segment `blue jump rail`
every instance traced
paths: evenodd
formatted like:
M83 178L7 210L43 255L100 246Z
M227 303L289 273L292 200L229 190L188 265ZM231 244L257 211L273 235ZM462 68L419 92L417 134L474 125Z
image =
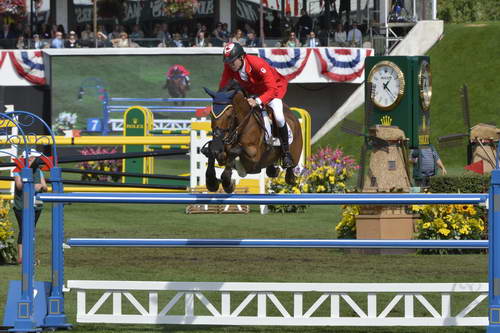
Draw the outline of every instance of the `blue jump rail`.
M37 194L37 199L45 202L68 203L130 203L153 204L255 204L263 205L270 204L324 205L341 205L346 204L355 205L359 204L366 205L435 204L479 204L487 201L488 194L369 194L278 194L274 195L264 194L197 194L173 193L50 193Z
M165 106L149 105L144 106L153 111L156 110L170 109L175 110L184 110L199 109L203 109L207 107L205 106ZM113 109L127 110L126 109L130 108L130 105L110 105L109 107L111 112L117 112Z
M88 238L71 238L66 241L67 245L71 247L132 247L175 248L350 248L373 249L385 249L389 248L398 249L439 249L443 248L452 249L488 249L488 240L359 240L361 239L353 240L335 239L331 240L323 239L110 239Z
M126 102L184 102L212 102L212 98L127 98L113 97L109 100L119 102L117 101Z

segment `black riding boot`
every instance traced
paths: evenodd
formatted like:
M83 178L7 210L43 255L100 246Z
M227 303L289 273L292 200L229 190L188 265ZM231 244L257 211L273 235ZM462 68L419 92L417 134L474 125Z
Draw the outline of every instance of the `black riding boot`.
M286 123L284 127L279 128L279 133L281 142L282 152L282 167L284 168L288 168L293 167L293 161L289 150L288 137L288 131Z

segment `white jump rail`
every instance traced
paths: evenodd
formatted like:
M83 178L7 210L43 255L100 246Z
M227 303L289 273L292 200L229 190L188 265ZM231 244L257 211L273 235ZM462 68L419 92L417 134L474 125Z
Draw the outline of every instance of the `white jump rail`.
M286 283L195 282L94 281L69 280L68 287L77 294L77 321L83 323L156 324L239 325L326 326L488 326L488 316L468 316L488 297L488 283L485 283ZM453 299L456 295L468 296L464 306L456 307ZM88 305L87 293L92 293L93 300L97 291L100 295L94 303ZM436 294L440 295L439 302L427 296ZM403 311L397 306L403 304ZM138 299L147 300L141 303Z

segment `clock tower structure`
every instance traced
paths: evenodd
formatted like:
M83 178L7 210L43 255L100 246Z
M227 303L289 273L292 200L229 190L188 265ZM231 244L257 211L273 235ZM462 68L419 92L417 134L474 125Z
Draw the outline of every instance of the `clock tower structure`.
M366 113L368 129L376 125L389 125L397 126L403 131L408 139L409 148L416 148L420 145L426 145L430 143L429 137L430 131L430 108L432 93L432 78L430 68L430 58L426 56L375 56L366 58L365 71L365 82L370 83L371 91L367 91L366 96L371 100L364 103L372 102L374 112Z

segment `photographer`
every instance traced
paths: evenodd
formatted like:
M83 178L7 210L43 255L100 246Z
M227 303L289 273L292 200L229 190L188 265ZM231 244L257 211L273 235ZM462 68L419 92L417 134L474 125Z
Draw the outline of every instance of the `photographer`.
M14 172L15 189L14 198L14 203L13 208L19 228L18 241L17 239L18 247L18 263L22 264L22 233L23 211L24 206L23 203L23 184L20 172ZM42 155L33 148L29 152L28 164L33 170L33 180L35 193L46 192L48 188L42 172L38 167L38 158ZM35 202L35 226L41 214L43 206L43 202ZM23 152L22 156L26 161L26 152Z

